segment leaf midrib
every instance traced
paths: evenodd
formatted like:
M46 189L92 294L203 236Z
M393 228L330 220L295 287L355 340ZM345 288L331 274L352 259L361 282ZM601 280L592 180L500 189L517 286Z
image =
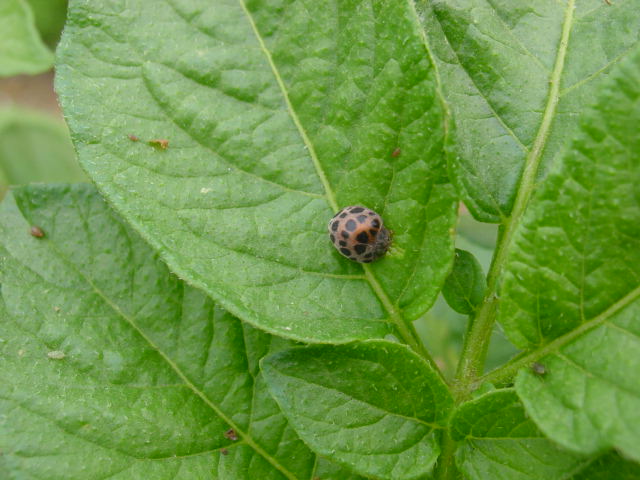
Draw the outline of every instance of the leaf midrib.
M518 370L547 355L554 353L572 341L594 329L608 322L612 316L622 311L636 300L640 298L640 286L638 286L601 313L573 330L555 339L546 345L524 356L518 357L510 362L478 379L478 385L484 382L489 382L499 384L511 379Z
M569 39L572 29L575 0L568 0L562 26L562 33L550 81L549 90L542 120L531 149L526 158L511 214L503 223L503 231L497 244L487 278L487 286L484 300L471 325L459 363L456 375L458 382L458 397L462 398L469 394L469 389L475 384L482 371L491 334L496 317L499 300L498 291L500 278L505 267L514 235L526 210L534 189L540 163L550 132L559 100L560 82L564 68Z
M391 416L400 418L404 420L421 424L433 430L441 430L445 427L418 418L386 410L376 405L370 403L366 401L352 396L348 393L341 390L336 387L330 387L326 385L310 381L307 379L283 372L284 371L272 367L279 372L278 373L284 377L301 382L306 385L310 385L342 395L348 398L348 401L358 402L369 407L374 410L381 412L385 416ZM371 426L374 424L369 424L366 426Z
M270 52L267 47L259 31L251 14L247 8L244 0L238 0L239 3L253 31L257 41L268 62L277 83L281 91L291 118L300 134L312 160L317 174L324 188L326 198L335 214L339 208L336 199L328 180L320 163L313 144L309 138L290 100L287 89L277 67L274 62Z
M132 327L151 348L154 349L191 391L195 394L219 417L234 429L246 444L260 455L289 480L298 480L297 476L290 472L253 440L251 436L241 428L216 405L213 401L209 399L205 393L196 387L177 365L137 324L134 319L128 315L115 303L83 272L57 248L53 242L49 241L51 248L71 269L77 273L79 277L87 283L95 293L99 297L121 318Z
M335 214L339 208L335 195L318 157L313 144L310 139L290 100L287 88L256 24L251 13L246 6L245 0L238 1L267 60L284 99L290 116L296 127L308 151L317 174L323 186L327 201ZM426 351L420 347L419 342L415 339L406 325L403 318L374 274L369 264L360 264L364 271L366 279L381 302L406 342L425 355Z

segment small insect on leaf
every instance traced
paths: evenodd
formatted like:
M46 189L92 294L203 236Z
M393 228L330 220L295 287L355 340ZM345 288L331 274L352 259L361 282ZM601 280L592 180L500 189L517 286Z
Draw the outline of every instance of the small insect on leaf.
M165 139L154 139L148 141L148 144L154 147L160 149L165 150L167 149L169 145L169 141Z
M32 226L30 229L30 235L37 238L43 238L45 235L44 231L39 227L37 226Z
M395 148L391 154L392 157L394 158L398 157L401 153L401 149L398 147L399 148Z
M55 360L60 360L65 358L66 356L64 352L56 350L52 351L49 351L47 354L48 358Z
M128 135L128 138L133 142L138 142L140 140L138 136L134 135Z
M232 441L236 441L238 440L238 436L234 429L229 429L224 433L224 437Z
M374 211L366 207L357 205L343 208L329 221L328 228L329 238L336 249L344 256L358 263L370 263L384 256L392 243L392 234L384 225L381 217Z
M222 455L226 455L225 456L229 454L229 453L228 449L224 448L223 447L220 451Z
M531 364L531 369L533 373L539 376L543 376L547 374L547 370L545 366L539 362L535 362Z

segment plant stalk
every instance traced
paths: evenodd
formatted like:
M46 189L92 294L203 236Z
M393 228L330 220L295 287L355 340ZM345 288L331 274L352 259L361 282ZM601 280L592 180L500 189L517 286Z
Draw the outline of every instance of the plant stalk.
M511 214L503 221L497 246L487 278L487 288L484 300L472 321L457 370L454 386L454 395L458 402L465 400L482 372L499 302L499 280L507 259L507 255L515 233L533 193L540 164L559 100L560 83L565 61L573 19L575 0L568 0L562 27L562 32L554 67L549 80L549 92L542 120L532 147L527 156Z
M447 431L443 433L442 442L442 450L434 472L434 480L445 480L453 478L456 470L454 459L454 455L456 448L456 444Z

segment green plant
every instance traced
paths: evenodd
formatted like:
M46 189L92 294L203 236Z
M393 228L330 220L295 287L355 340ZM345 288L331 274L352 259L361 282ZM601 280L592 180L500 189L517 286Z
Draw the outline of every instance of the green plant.
M640 321L640 135L640 1L599 1L319 1L73 0L58 54L57 87L80 161L96 186L32 186L15 189L3 202L0 216L2 308L2 419L0 426L0 472L11 478L432 479L640 479ZM378 211L394 234L394 249L371 266L351 263L333 249L325 228L334 211L349 204L364 204ZM460 359L454 378L443 377L413 325L431 307L446 281L446 300L470 317ZM453 256L458 206L461 199L477 219L501 226L486 281L479 263L466 251ZM485 373L487 350L496 321L520 353L497 369ZM35 224L45 233L41 239L28 234Z

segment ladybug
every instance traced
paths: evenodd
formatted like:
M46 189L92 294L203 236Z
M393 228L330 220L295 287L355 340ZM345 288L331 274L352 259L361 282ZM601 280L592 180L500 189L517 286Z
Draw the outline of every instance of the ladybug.
M392 239L391 232L384 227L382 219L375 211L362 206L348 206L339 211L329 222L328 227L331 241L337 250L344 256L359 263L370 263L382 257L388 250Z

